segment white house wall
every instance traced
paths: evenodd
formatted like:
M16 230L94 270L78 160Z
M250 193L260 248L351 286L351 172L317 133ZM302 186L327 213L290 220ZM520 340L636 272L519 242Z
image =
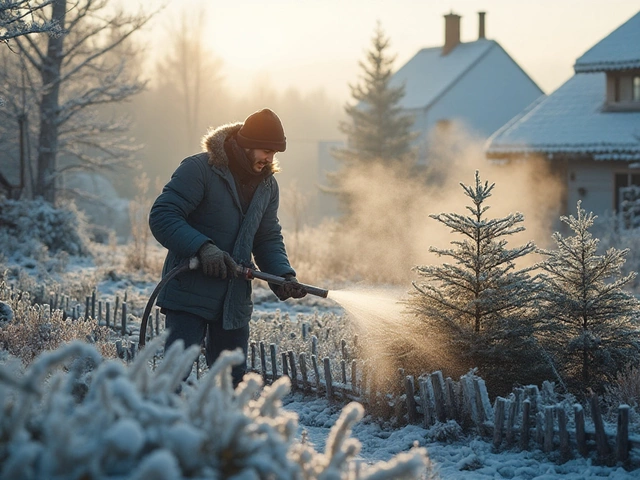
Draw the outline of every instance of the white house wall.
M567 213L575 216L578 199L582 201L581 207L587 211L601 216L610 214L614 212L615 186L615 173L630 173L627 165L621 165L609 161L593 162L574 162L569 163L567 170Z

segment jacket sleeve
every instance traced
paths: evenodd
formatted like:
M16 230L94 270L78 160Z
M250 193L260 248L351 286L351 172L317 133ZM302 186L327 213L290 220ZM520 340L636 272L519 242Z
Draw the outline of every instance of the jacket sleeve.
M253 255L256 263L260 270L274 275L283 276L288 274L295 275L295 271L290 265L286 251L280 223L277 215L279 204L279 188L277 182L272 178L272 188L271 197L268 206L260 222L253 244Z
M188 217L196 208L205 197L207 173L204 169L204 166L193 157L189 157L182 161L152 206L149 217L149 225L152 233L159 243L180 257L190 257L196 254L198 250L209 238L191 226L187 221Z

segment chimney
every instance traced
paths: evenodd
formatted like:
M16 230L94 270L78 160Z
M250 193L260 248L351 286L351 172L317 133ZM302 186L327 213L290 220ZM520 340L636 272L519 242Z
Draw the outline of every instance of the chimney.
M478 39L484 39L486 38L485 33L485 18L486 12L478 12L479 18L479 30Z
M453 13L451 13L444 16L445 20L445 43L442 50L442 56L446 55L454 49L460 42L460 16Z

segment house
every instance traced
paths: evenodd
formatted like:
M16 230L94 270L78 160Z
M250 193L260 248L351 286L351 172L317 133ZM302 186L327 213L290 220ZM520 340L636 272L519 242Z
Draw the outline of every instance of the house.
M524 161L535 157L545 159L565 189L559 214L574 213L579 199L584 210L600 215L623 211L623 195L632 191L631 186L640 186L640 12L631 18L577 59L574 65L574 76L550 95L535 102L493 134L486 143L486 155L489 160L509 162Z
M446 132L446 126L455 122L464 126L465 130L478 139L485 140L495 131L537 99L545 95L536 84L497 42L486 37L486 12L479 12L478 39L470 42L462 42L460 34L461 16L451 13L445 15L444 45L421 49L404 65L395 72L390 82L393 88L404 84L405 94L398 104L404 111L415 118L414 129L418 134L416 141L419 164L427 164L429 143L435 135ZM331 156L331 147L336 148L336 142L320 142L318 154L318 184L326 185L326 173L335 171L339 166ZM338 216L337 202L330 194L320 193L314 201L318 206L315 210L325 216Z
M406 95L399 101L399 106L415 118L414 129L420 133L418 143L419 151L424 153L431 134L437 126L457 122L463 124L466 130L475 136L485 139L538 98L545 95L538 86L497 42L486 38L485 12L479 12L478 37L475 41L461 43L460 36L461 17L453 12L445 15L445 40L443 46L424 48L419 51L393 75L390 85L394 87L404 85Z

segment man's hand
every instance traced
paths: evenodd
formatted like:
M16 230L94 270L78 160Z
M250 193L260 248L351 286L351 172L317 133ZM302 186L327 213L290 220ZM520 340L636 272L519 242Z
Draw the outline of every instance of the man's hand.
M273 290L275 294L279 299L279 300L283 301L289 298L300 298L305 297L307 293L303 286L302 287L294 276L290 274L285 275L286 282L284 284L275 286Z
M237 276L238 266L231 256L226 252L224 252L211 242L207 242L202 246L198 252L198 256L200 260L204 274L208 276L212 276L223 279Z

